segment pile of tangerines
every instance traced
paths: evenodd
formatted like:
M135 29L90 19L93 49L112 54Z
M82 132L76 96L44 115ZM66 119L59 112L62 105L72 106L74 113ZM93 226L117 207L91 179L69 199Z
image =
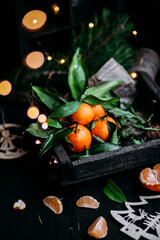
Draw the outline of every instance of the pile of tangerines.
M68 145L70 150L76 152L81 152L89 148L93 140L91 139L96 140L96 137L106 142L109 138L109 130L107 125L107 121L111 122L115 124L117 129L118 129L118 125L115 120L111 117L106 115L105 109L100 105L90 105L86 103L82 103L79 109L69 117L70 121L74 123L69 127L73 128L73 130L67 137L69 141L72 144ZM94 123L92 128L91 129L87 128L87 125L91 123Z

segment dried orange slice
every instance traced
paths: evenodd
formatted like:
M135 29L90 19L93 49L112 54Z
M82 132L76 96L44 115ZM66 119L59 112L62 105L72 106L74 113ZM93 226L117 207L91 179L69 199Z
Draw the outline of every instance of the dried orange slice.
M48 197L44 198L43 203L48 207L56 214L61 214L63 211L63 206L62 202L58 197L54 196L46 196Z
M106 222L105 218L104 218L101 216L97 218L91 225L88 229L87 233L92 237L97 238L95 239L100 239L104 238L107 234L108 230L107 222Z
M148 189L154 191L158 191L156 192L160 191L160 164L158 164L153 167L153 171L151 168L146 168L142 170L139 176L141 182L144 187Z
M99 206L99 202L97 200L90 196L84 196L80 198L79 198L76 203L77 206L80 207L88 208L97 209Z

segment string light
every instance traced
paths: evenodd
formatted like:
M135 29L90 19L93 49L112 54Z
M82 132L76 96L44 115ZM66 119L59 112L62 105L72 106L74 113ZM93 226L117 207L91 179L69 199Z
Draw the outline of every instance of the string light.
M59 163L55 158L53 162L55 163L53 164L58 164Z
M45 130L48 129L48 124L49 123L46 122L42 123L41 127L43 127L41 128Z
M47 56L47 60L50 61L52 60L52 57L51 56Z
M6 96L11 92L12 88L12 87L11 83L7 80L4 80L0 82L0 95Z
M60 64L64 64L65 63L65 59L61 59L60 62Z
M93 22L91 22L88 24L89 28L93 28L95 26Z
M135 37L137 35L137 31L135 30L133 30L132 33Z
M38 116L38 120L41 124L42 123L46 122L47 118L45 114L41 114Z
M59 14L60 9L58 5L57 4L53 4L52 7L52 9L55 15Z
M23 26L27 29L25 30L32 31L36 31L42 28L44 25L47 19L47 15L43 11L37 10L32 10L25 14L25 15L22 20L22 26Z
M39 109L35 106L30 106L27 111L27 116L32 119L36 119L38 117L39 113Z
M39 145L40 143L41 145L41 142L38 138L35 142L35 144Z
M44 61L44 56L42 52L38 51L34 51L30 53L25 57L24 62L24 63L28 68L35 69L39 68L43 65Z
M138 76L139 75L135 72L131 72L130 75L133 79L137 78Z

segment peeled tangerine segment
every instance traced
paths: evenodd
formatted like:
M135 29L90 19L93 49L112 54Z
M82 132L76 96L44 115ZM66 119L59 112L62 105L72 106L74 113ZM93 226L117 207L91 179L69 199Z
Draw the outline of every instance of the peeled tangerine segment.
M63 211L63 205L61 201L58 197L54 196L47 196L43 201L44 205L45 205L51 209L55 214L61 214Z
M107 234L108 230L107 222L106 222L105 218L104 218L101 216L97 218L91 225L88 229L87 233L92 237L97 238L95 239L100 239L104 238Z
M14 203L13 208L19 210L24 210L26 208L26 204L21 200L19 199L18 201Z
M99 202L97 200L90 196L84 196L80 198L79 198L76 203L77 206L80 207L88 208L97 209L99 206Z
M160 164L158 164L154 166L152 170L151 168L146 168L141 171L140 176L140 180L144 187L146 187L148 189L155 191L160 191Z

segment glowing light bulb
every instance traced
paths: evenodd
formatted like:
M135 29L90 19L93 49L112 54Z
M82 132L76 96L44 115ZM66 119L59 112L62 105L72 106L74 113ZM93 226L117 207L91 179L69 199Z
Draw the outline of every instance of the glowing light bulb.
M41 128L45 130L48 129L48 124L49 123L46 122L42 123L41 127L43 127Z
M41 142L38 138L35 142L35 144L39 145L40 143L41 145Z
M38 117L39 113L39 109L35 106L30 106L27 111L27 116L32 119L36 119Z
M60 9L58 5L57 4L53 4L52 7L52 9L55 15L59 14Z
M4 80L0 82L0 95L6 96L11 92L12 88L12 87L11 83L7 80Z
M133 30L132 33L135 37L137 35L137 31L135 30Z
M41 114L38 116L38 120L41 124L42 123L46 122L47 118L45 114Z
M61 59L60 62L62 64L66 63L65 62L65 59Z
M38 30L43 27L47 19L47 15L43 11L37 10L32 10L25 14L25 15L22 20L22 25L29 31L34 31Z
M94 23L91 22L88 24L89 28L93 28L95 26Z
M134 79L138 77L138 74L136 72L132 72L131 74L130 72L130 76Z
M47 60L50 61L52 60L52 57L51 56L47 56Z
M52 162L54 162L54 164L58 164L58 161L56 159Z
M50 165L53 163L50 161L49 164Z
M24 63L28 68L35 69L39 68L43 65L44 61L44 56L42 52L38 51L34 51L30 53L25 57L24 62Z

